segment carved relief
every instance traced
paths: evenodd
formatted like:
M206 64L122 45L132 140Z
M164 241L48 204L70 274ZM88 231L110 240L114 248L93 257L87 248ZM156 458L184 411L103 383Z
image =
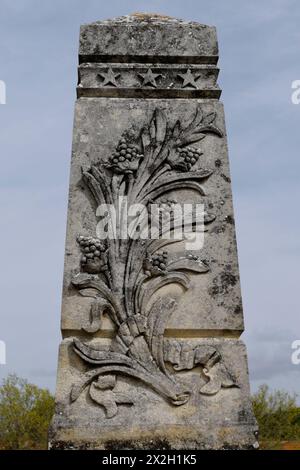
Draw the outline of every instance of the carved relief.
M164 339L164 360L172 364L173 368L177 371L190 370L198 365L202 366L202 374L209 380L200 388L199 393L207 395L213 395L219 392L221 388L238 387L236 380L227 368L223 361L220 353L215 347L207 345L200 345L193 347L189 344L172 339Z
M149 68L146 73L147 74L138 73L138 76L142 78L142 86L145 86L150 85L154 87L157 87L156 79L162 75L153 73L151 69Z
M111 67L109 67L106 72L103 72L99 73L99 75L103 80L101 84L102 84L102 86L110 85L116 87L118 86L116 80L120 75L120 73L114 73Z
M164 333L167 322L176 306L175 300L169 297L160 298L153 303L153 295L163 287L174 283L186 290L190 287L189 272L204 274L210 270L208 264L193 254L177 258L169 253L166 247L177 240L165 239L162 227L158 223L159 239L119 238L103 241L91 236L78 235L77 240L81 254L80 262L81 272L73 277L72 283L81 295L93 298L89 320L82 330L92 334L100 329L103 314L107 313L115 325L116 333L109 351L95 348L78 340L74 339L74 351L87 364L93 366L72 388L71 401L75 401L84 389L88 386L91 399L105 408L107 418L114 417L120 404L133 404L130 398L115 392L116 376L126 376L140 380L174 405L182 405L189 400L192 391L175 377L166 366L166 362L173 364L173 372L201 365L208 383L201 388L200 393L211 394L217 393L221 387L231 386L235 383L225 366L219 353L213 348L200 348L186 351L181 343L164 339ZM205 116L199 107L195 115L185 127L178 121L171 127L166 116L160 109L156 110L149 124L142 129L135 140L126 133L121 137L113 154L108 156L107 160L82 169L82 176L96 203L116 205L120 197L127 196L128 204L140 203L149 209L153 202L163 205L165 210L171 214L171 229L175 231L179 223L172 211L173 202L167 199L165 193L185 188L192 189L205 196L203 184L214 172L201 166L202 151L195 145L210 133L222 138L222 133L215 123L216 116L214 112ZM204 223L209 225L214 219L214 214L205 213ZM192 218L190 225L192 230L195 222ZM124 221L121 215L120 230Z
M200 66L194 65L187 66L174 64L161 64L157 65L149 64L120 64L116 63L107 65L101 64L82 64L79 68L79 79L78 90L82 93L86 90L100 96L102 92L106 93L115 91L118 95L127 91L137 91L145 89L149 92L158 94L162 91L177 92L178 96L184 96L193 94L199 94L202 90L202 95L206 97L205 93L212 97L219 97L220 91L217 85L217 81L218 69L214 66L209 64Z
M107 418L113 418L117 414L118 410L118 405L133 405L134 403L131 395L121 392L115 391L117 379L115 375L108 374L103 376L99 376L97 381L92 382L89 388L89 394L91 399L96 403L104 408Z
M183 80L182 87L183 88L188 87L186 86L191 86L195 88L197 88L197 84L196 81L200 76L200 74L194 75L192 73L190 69L189 69L183 74L178 74L178 78L179 77Z

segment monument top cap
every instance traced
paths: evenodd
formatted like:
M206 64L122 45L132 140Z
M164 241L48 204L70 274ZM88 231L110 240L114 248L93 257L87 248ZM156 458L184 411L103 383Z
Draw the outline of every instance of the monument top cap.
M218 47L216 31L215 27L187 21L163 15L155 14L134 13L130 15L108 20L99 21L81 26L80 37L79 58L80 62L146 62L150 60L154 62L172 62L193 63L216 64L218 59Z

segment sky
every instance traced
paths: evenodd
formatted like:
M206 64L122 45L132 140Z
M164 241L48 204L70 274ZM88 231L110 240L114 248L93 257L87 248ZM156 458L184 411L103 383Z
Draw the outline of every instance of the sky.
M291 343L300 338L299 286L300 276L300 225L299 214L300 192L300 105L291 103L292 81L300 79L300 4L298 0L207 1L199 0L138 1L120 0L54 0L43 2L36 0L0 0L0 79L6 83L6 105L0 105L0 214L1 218L0 247L0 340L5 341L7 350L7 365L0 365L0 379L13 372L42 387L55 388L58 346L60 339L60 307L73 116L77 77L79 24L130 14L137 11L158 13L217 26L220 55L219 65L220 69L219 84L223 91L221 99L225 106L245 320L246 330L242 337L248 348L251 388L253 392L263 383L300 394L300 366L291 363Z

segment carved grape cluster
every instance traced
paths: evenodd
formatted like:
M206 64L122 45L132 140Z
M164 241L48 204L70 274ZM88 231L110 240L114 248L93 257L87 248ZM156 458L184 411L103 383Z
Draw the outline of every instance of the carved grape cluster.
M139 160L144 157L137 146L131 143L127 142L125 138L122 138L119 142L117 147L115 151L109 159L109 167L115 171L119 173L131 173L138 169Z
M83 236L81 235L77 237L77 241L79 244L82 252L81 263L82 267L88 272L94 273L99 272L103 269L106 264L106 258L105 254L106 250L105 244L99 239L88 236Z
M168 159L168 163L170 164L173 169L183 171L190 171L192 167L196 164L199 158L202 153L201 151L195 148L191 147L187 147L183 148L179 147L175 152L171 153Z
M144 264L144 270L145 274L149 275L157 275L166 274L167 272L168 256L168 252L166 251L161 252L163 253L157 253L151 256L146 258Z
M188 147L183 149L179 148L179 154L181 162L179 163L183 163L187 169L188 172L192 167L198 160L200 155L201 155L201 151L191 147Z
M168 256L168 254L165 250L164 252L153 255L150 259L150 261L153 266L157 266L159 268L163 271L165 271L167 266Z

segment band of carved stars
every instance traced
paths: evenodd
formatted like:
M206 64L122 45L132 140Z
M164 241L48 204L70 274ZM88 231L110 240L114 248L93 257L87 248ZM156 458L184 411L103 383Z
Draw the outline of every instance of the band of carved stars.
M142 81L141 86L151 86L157 89L157 80L163 75L159 73L154 73L149 67L147 71L148 72L144 73L135 72ZM113 71L111 67L109 67L106 72L101 72L97 75L102 79L101 85L104 86L110 85L116 87L118 87L117 79L121 76L121 73ZM192 87L198 89L196 81L198 80L201 75L192 73L191 69L187 69L186 73L181 73L176 75L182 80L181 88Z

